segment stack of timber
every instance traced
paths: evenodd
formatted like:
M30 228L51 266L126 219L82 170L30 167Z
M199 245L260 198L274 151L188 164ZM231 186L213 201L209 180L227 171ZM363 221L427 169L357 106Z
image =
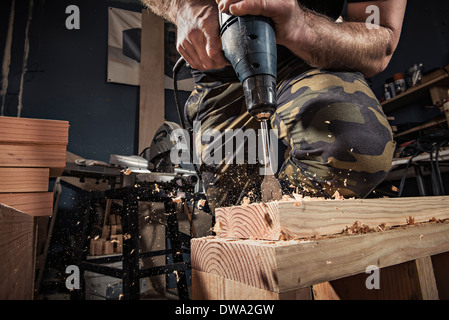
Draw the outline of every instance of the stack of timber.
M449 197L437 197L327 200L293 201L279 201L216 209L215 237L196 238L191 240L192 282L192 298L198 299L449 299ZM379 269L380 289L367 288L367 270L374 266Z
M53 192L49 192L49 177L59 177L65 168L69 125L66 121L4 117L0 117L0 230L0 258L2 262L0 277L0 299L31 299L38 288L38 283L36 275L38 269L40 275L45 262L45 245L47 238L49 217L53 214ZM31 256L29 250L32 250Z
M48 192L49 177L56 177L61 175L65 166L69 124L65 121L4 117L0 117L0 202L33 216L51 216L53 208L53 194Z

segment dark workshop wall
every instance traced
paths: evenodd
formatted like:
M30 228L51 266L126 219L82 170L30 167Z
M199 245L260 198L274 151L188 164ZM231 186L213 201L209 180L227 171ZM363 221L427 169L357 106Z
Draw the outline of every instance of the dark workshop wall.
M22 117L68 120L70 124L69 145L67 150L87 158L108 161L111 153L130 155L134 153L136 140L139 88L134 86L106 83L107 63L108 5L136 11L140 11L142 7L135 4L122 4L109 1L98 1L78 0L74 1L54 0L35 0L29 34L29 55L23 90L23 102ZM12 57L5 115L10 116L17 116L17 103L21 77L26 23L29 4L29 0L15 0L14 35L12 49ZM65 12L67 5L76 4L80 10L80 30L68 30L65 25L65 21L68 16ZM1 26L2 52L7 26L4 22L4 15L9 16L9 9L6 5L9 1L2 1Z
M449 64L449 2L446 0L429 0L425 1L409 0L407 4L407 8L400 41L396 51L387 69L381 74L373 78L375 93L379 96L383 95L382 88L384 81L395 73L404 71L416 63L423 63L427 71Z
M425 73L449 64L449 2L446 0L431 0L425 1L409 0L407 6L401 39L389 65L385 71L371 79L374 92L378 98L383 97L383 85L386 79L390 78L396 73L405 71L417 63L424 63ZM406 110L399 110L393 114L397 118L399 123L424 121L430 117L435 116L435 110L423 109L426 104L432 105L430 101L420 101L415 104Z

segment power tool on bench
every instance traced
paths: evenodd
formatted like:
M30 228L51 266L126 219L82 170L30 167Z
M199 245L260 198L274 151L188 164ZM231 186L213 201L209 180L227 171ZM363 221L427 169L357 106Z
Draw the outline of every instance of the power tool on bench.
M251 116L261 123L261 127L265 170L264 179L261 187L262 201L280 200L282 195L280 183L273 175L268 127L268 122L275 111L277 106L276 91L277 63L277 50L275 34L271 19L261 16L243 16L239 17L219 12L219 17L222 46L224 54L235 70L236 74L243 86L247 110Z

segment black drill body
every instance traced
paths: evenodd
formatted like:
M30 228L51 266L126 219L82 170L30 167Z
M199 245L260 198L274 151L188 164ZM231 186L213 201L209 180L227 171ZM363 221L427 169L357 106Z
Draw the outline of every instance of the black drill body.
M276 86L277 64L277 52L275 34L272 24L271 19L261 16L246 16L238 17L220 13L220 32L224 54L232 65L239 79L242 83L248 112L259 121L268 120L276 109Z

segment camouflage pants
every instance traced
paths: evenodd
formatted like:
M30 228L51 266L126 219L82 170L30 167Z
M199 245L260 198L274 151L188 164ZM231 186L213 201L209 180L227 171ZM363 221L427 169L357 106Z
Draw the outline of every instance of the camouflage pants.
M289 153L277 176L288 191L299 190L302 194L330 197L337 191L344 197L365 197L385 178L390 168L395 145L390 127L380 105L361 74L353 72L338 72L307 67L298 58L279 66L277 88L278 108L271 120L271 126L277 132L277 136L289 147ZM238 80L229 76L218 79L207 74L195 79L195 88L186 104L186 117L189 122L200 121L202 131L213 128L223 133L225 129L258 129L260 124L247 113L241 85ZM249 196L254 201L258 201L260 185L263 177L259 173L259 164L227 164L223 161L214 165L202 165L201 170L210 208L240 204L242 196ZM245 146L236 145L236 149ZM206 147L204 140L201 147Z

